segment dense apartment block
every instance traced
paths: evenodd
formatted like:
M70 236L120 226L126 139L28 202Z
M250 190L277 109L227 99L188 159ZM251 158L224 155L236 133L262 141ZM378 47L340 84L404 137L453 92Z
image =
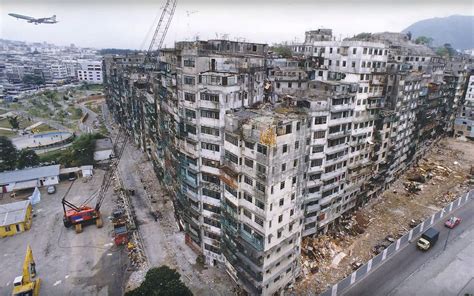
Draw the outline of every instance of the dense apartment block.
M407 35L396 33L364 34L337 42L328 28L305 32L305 43L290 45L293 56L284 58L271 52L265 44L220 40L177 42L174 48L164 49L157 55L147 57L141 53L124 56L106 56L103 62L103 75L108 105L116 121L124 127L153 162L156 174L173 199L177 220L185 233L186 243L197 252L204 255L206 263L212 265L222 263L230 275L251 295L270 295L281 292L296 279L300 270L298 259L302 237L327 232L346 214L361 206L384 191L407 169L419 159L436 139L453 133L459 124L456 115L470 116L470 84L465 59L447 61L425 46L412 43Z

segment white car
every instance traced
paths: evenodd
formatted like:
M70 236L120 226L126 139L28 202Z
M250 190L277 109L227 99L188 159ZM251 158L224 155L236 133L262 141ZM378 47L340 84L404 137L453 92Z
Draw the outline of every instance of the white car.
M52 186L48 186L47 190L48 194L54 194L56 191L56 189L54 185L50 185Z

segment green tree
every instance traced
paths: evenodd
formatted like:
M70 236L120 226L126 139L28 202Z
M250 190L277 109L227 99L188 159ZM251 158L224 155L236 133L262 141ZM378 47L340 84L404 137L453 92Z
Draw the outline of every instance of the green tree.
M157 268L153 268L148 271L145 277L145 281L136 289L132 291L126 293L125 296L189 296L193 295L189 289L180 279L180 275L175 269L171 269L167 266L162 266Z
M17 168L21 169L29 167L33 167L39 165L40 161L40 159L37 154L33 150L29 149L23 149L18 153Z
M456 51L449 43L445 43L442 47L437 48L436 53L438 55L443 56L447 56L451 57L456 55L457 52Z
M3 171L14 170L16 166L17 156L17 150L13 144L8 138L4 136L0 136L0 172Z
M419 36L419 37L415 39L415 43L418 44L431 45L432 41L433 43L433 38L424 36Z
M8 119L9 124L10 124L13 129L19 129L20 125L20 123L18 119L18 116L9 116Z
M25 76L24 74L23 80L22 78L24 84L40 85L45 84L45 81L43 77L37 75L27 74Z
M278 46L271 49L277 54L283 57L284 58L288 58L292 57L292 52L290 48L285 46Z

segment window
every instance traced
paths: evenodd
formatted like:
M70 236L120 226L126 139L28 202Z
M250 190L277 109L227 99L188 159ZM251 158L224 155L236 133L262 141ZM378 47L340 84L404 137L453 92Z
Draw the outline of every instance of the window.
M295 149L299 149L299 141L295 141Z
M205 126L201 126L201 133L215 136L219 136L220 134L219 129L209 127Z
M284 181L280 183L280 190L284 189L285 187L285 181Z
M277 231L277 238L281 238L282 234L282 231ZM276 280L279 279L278 277Z
M184 84L189 85L195 85L195 77L189 76L184 76Z
M249 177L246 175L244 175L244 182L249 185L252 186L253 186L253 180Z
M257 170L260 174L261 173L265 174L266 172L266 168L265 166L258 163L257 164Z
M324 151L324 146L313 146L312 149L312 153L319 153Z
M220 149L219 145L210 143L202 142L201 143L201 148L203 149L219 152L220 150Z
M245 146L248 148L253 150L255 145L255 143L245 141Z
M255 205L261 209L264 210L264 203L259 200L255 199Z
M219 102L219 94L205 93L201 93L200 96L201 100L205 100L215 102Z
M252 196L251 196L246 192L244 192L244 199L251 203L252 203Z
M294 209L291 209L290 212L290 216L293 216L294 214Z
M279 205L280 207L284 205L284 199L283 198L279 200Z
M225 186L225 190L231 194L235 197L237 197L237 191L226 184Z
M254 163L254 161L250 159L246 158L245 158L244 162L246 166L247 166L253 169Z
M192 125L186 124L186 130L188 133L193 134L195 135L196 133L196 127Z
M311 167L320 166L322 165L322 159L315 159L311 160Z
M355 68L356 67L356 63L354 62L352 62L351 65L352 68Z
M314 138L316 139L325 138L326 131L318 131L314 132Z
M254 216L254 221L259 225L263 227L263 222L264 224L263 220L256 216Z
M185 116L188 118L196 118L196 112L193 110L189 109L185 109Z
M202 173L202 180L206 182L214 183L215 184L220 185L220 181L218 176L206 173Z
M352 53L355 54L356 54L357 50L357 48L353 48Z
M201 110L201 117L216 119L219 119L219 111L205 110Z
M267 147L263 145L259 144L257 144L257 152L262 153L262 154L267 155Z
M280 215L278 219L278 222L281 223L283 219L283 215Z
M203 158L202 159L202 165L208 166L211 167L218 168L220 167L220 163L219 161Z
M220 228L220 222L217 221L213 219L206 217L204 217L204 223L205 223L212 226L219 228Z
M225 140L230 143L231 143L236 146L238 146L238 138L235 137L231 135L226 133L225 136Z
M281 165L281 170L282 172L286 171L286 163L285 163Z
M189 59L184 59L183 62L184 67L195 67L195 63L194 59L188 58Z
M264 193L265 193L265 186L262 184L258 182L256 182L256 188L260 191Z
M346 67L346 61L343 61L342 63L342 67Z
M285 143L282 147L282 153L287 153L288 151L288 145L286 144Z
M252 217L252 216L251 212L245 209L243 209L243 213L247 218L251 219Z
M216 191L211 190L207 188L203 188L202 190L202 194L209 197L216 199L220 199L220 193Z
M229 161L236 163L234 164L238 164L239 163L238 159L239 160L238 156L232 153L227 150L225 150L224 158L227 160L231 160Z
M325 116L321 117L315 117L314 123L315 125L326 124L327 120L327 117Z

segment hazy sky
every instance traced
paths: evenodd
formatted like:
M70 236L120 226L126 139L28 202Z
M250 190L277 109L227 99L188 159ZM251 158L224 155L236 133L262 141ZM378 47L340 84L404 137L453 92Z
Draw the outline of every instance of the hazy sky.
M222 38L225 33L230 39L241 38L254 42L271 43L285 41L302 41L306 30L321 28L332 28L335 36L346 37L362 32L400 31L418 20L434 17L443 17L455 14L466 15L474 15L474 5L472 0L312 0L252 0L233 1L229 0L178 0L176 11L165 41L166 45L171 46L175 40L195 40L197 35L199 39ZM109 48L147 48L151 37L150 29L156 21L165 0L139 0L135 1L115 0L0 0L0 38L27 41L45 41L61 45L75 44L84 47ZM56 14L59 23L36 25L8 16L8 12L29 15L35 17L46 17Z

